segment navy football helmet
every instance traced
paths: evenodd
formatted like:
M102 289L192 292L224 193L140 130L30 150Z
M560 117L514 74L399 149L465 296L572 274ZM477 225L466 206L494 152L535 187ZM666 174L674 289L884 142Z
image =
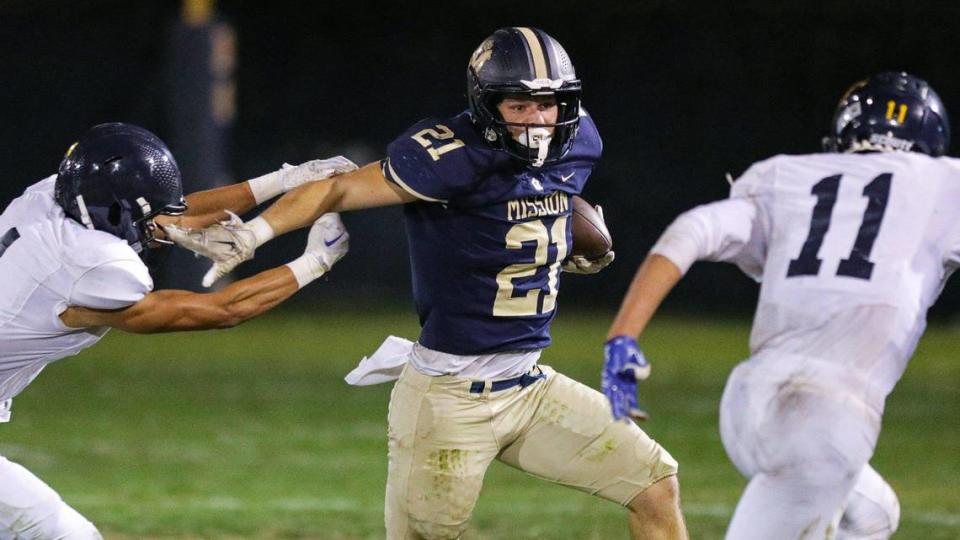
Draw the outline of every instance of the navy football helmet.
M823 140L826 151L914 151L936 157L946 153L950 142L950 127L946 110L939 96L924 80L903 72L884 72L854 84L842 97L834 116L832 134Z
M55 185L55 198L66 214L88 228L103 231L125 240L143 258L146 248L171 243L154 237L156 226L152 219L158 215L182 215L186 210L179 168L168 148L158 137L143 128L123 123L110 123L94 126L72 145L61 163Z
M558 42L542 30L524 27L500 28L479 46L472 55L467 68L467 93L472 119L481 131L485 140L495 148L506 151L515 158L537 167L562 158L571 148L578 130L582 87L567 53ZM511 124L504 121L496 106L508 95L539 96L554 96L558 106L558 116L555 124ZM508 127L523 127L526 131L521 141L533 141L537 139L530 131L534 128L553 129L546 155L541 151L538 145L520 142L510 134Z

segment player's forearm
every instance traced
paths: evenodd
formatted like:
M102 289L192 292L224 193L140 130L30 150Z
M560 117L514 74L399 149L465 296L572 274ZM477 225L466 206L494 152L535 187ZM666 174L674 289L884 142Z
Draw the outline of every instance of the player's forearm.
M259 216L265 220L275 236L310 225L323 214L330 212L339 212L409 203L418 199L386 179L381 170L379 162L374 162L364 166L357 170L301 186L287 193Z
M299 289L292 272L286 266L264 271L257 275L231 284L220 291L213 293L201 294L184 291L159 291L147 296L152 305L147 304L134 306L134 310L121 320L116 321L110 325L133 333L156 333L230 328L266 312L288 298Z
M283 302L300 289L294 274L288 266L281 266L231 284L222 290L212 294L213 305L221 312L215 318L206 318L214 325L209 328L223 328L232 327L262 314Z
M288 298L299 289L298 281L289 266L281 266L234 283L215 293L202 294L179 290L164 290L151 293L138 303L121 310L99 310L80 307L70 307L59 316L64 324L73 328L96 327L110 327L133 333L148 334L168 332L230 328L255 317L271 309Z
M170 225L175 225L183 229L201 229L220 221L227 219L226 209L240 215L253 208L257 204L247 181L241 183L193 193L185 196L189 210L182 216L157 216L156 223L163 226ZM164 234L161 228L157 235L162 238Z
M622 335L630 336L636 338L643 331L663 300L682 277L680 268L669 259L661 255L653 254L647 257L638 270L616 317L607 335L607 339Z
M310 225L323 214L335 210L338 199L338 190L334 188L341 177L334 178L305 184L285 194L259 216L267 223L275 236Z
M247 181L222 187L192 193L186 196L188 207L187 216L195 216L228 210L240 214L250 210L257 204Z

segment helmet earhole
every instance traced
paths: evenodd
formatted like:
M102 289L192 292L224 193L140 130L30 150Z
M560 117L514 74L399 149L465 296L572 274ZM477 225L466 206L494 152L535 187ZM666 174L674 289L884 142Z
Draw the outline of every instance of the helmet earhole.
M114 201L111 205L108 212L108 221L111 225L116 226L120 225L122 209L120 204L118 201Z

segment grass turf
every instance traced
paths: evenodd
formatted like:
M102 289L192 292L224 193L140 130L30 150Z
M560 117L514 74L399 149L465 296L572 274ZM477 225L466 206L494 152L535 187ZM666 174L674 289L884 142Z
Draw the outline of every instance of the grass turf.
M115 332L78 357L53 365L15 401L13 423L0 426L0 453L30 468L97 524L109 538L293 538L356 539L382 538L383 493L386 470L385 418L390 386L351 388L341 378L363 354L371 353L388 333L414 338L418 329L413 315L382 312L336 316L283 311L229 331L157 336L133 336ZM649 328L643 347L654 364L653 378L642 385L640 398L654 416L644 428L679 460L685 513L692 539L721 538L744 482L723 454L717 427L718 402L727 373L746 353L747 323L661 317ZM956 332L946 328L930 329L905 376L889 400L875 465L897 490L903 507L899 538L960 539L960 397L957 389L960 367L954 356ZM626 539L624 511L607 502L542 482L497 463L490 469L467 539ZM597 385L600 362L600 344L611 315L587 316L564 312L554 326L555 343L542 360L581 381Z

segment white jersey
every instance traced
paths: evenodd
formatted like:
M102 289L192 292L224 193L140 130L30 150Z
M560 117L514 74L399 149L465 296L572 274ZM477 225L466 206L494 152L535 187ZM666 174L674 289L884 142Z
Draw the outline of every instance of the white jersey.
M23 195L12 202L0 216L0 422L9 418L9 401L34 379L46 365L61 358L75 354L97 342L109 329L104 327L76 329L65 326L58 317L69 305L103 309L117 309L132 305L153 289L153 284L147 268L126 242L105 232L87 229L66 216L53 197L55 175L27 188Z
M755 164L732 186L730 199L695 208L677 219L652 250L674 261L684 273L696 259L733 262L762 284L750 342L752 358L799 356L838 364L866 385L864 397L877 410L902 374L926 325L926 312L938 296L947 278L960 262L960 159L933 158L917 153L893 152L889 153L780 156Z

